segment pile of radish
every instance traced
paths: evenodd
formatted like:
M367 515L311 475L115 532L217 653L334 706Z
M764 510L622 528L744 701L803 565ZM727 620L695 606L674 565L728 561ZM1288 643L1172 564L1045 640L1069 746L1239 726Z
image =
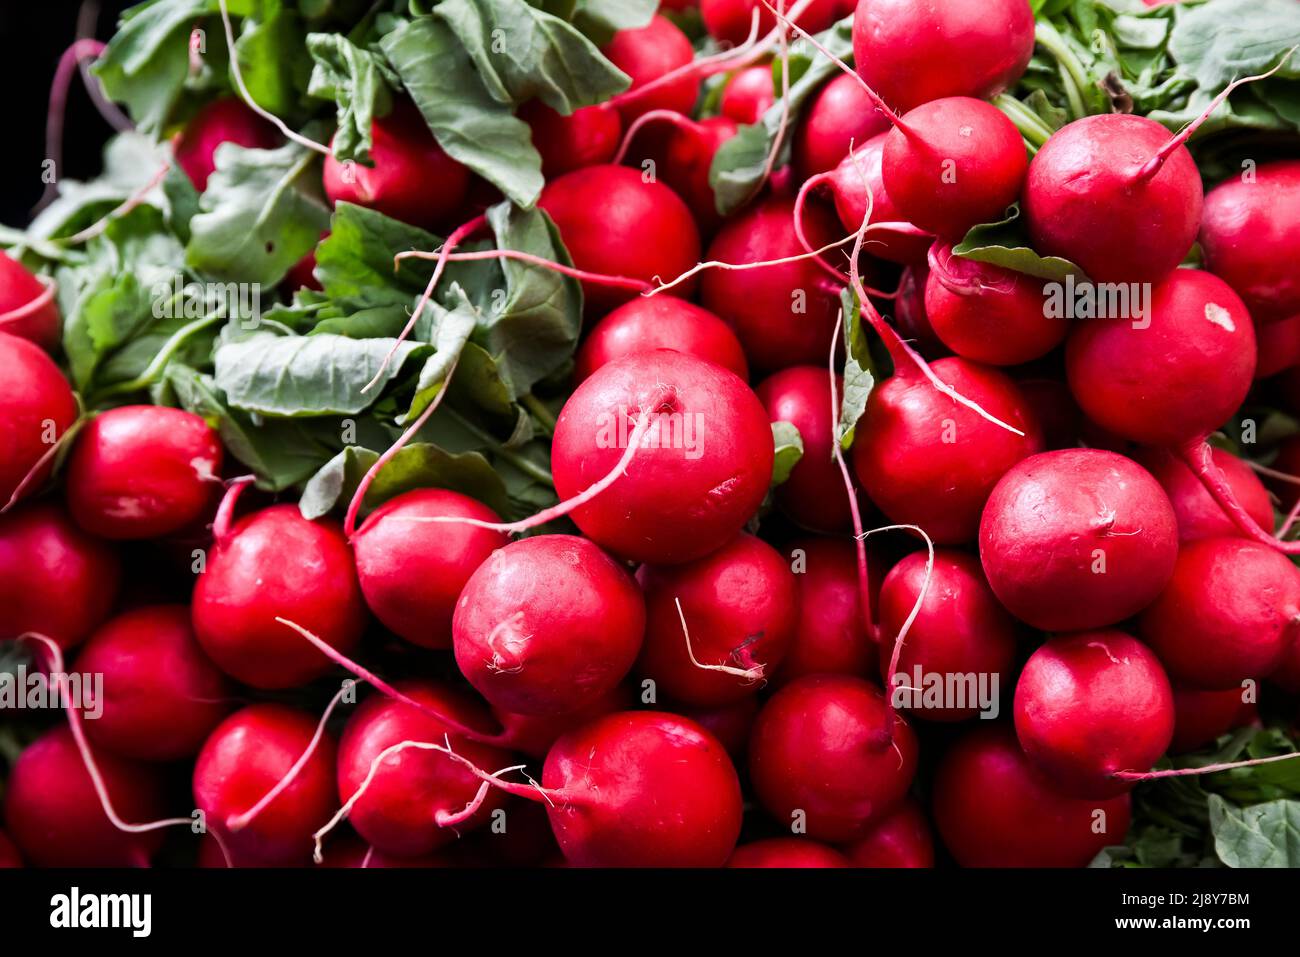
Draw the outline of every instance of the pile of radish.
M68 189L0 257L0 678L50 681L67 695L38 709L0 695L0 866L1079 867L1117 862L1231 864L1202 814L1169 857L1152 856L1171 776L1233 813L1300 814L1295 775L1266 777L1300 742L1300 568L1300 131L1286 127L1256 156L1237 137L1243 102L1300 76L1300 52L1273 48L1268 17L1228 0L1151 6L1125 0L856 0L638 2L570 20L511 0L496 5L536 32L507 68L457 36L473 4L443 3L303 6L302 84L277 87L250 37L262 24L221 1L199 17L215 43L228 31L241 55L192 61L190 82L144 97L127 50L165 5L144 4L100 54L93 74L135 120L136 185L97 199ZM1243 22L1259 68L1212 83L1181 57L1201 22ZM1141 25L1153 74L1183 70L1155 102L1125 59ZM1053 309L1062 285L1126 303L1119 313ZM182 290L253 288L259 315ZM1074 8L1088 8L1106 41L1078 43ZM177 53L159 38L144 59ZM421 50L451 44L431 68Z

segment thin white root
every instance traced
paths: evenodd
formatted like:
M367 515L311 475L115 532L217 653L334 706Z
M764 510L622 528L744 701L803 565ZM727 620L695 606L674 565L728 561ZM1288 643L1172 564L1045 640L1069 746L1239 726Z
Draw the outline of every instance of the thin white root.
M694 654L690 637L680 599L675 597L674 599L682 626L686 647L690 660L694 666L703 670L713 671L738 677L744 679L751 684L764 680L765 666L761 663L746 669L742 669L731 666L719 664L705 664L698 661Z

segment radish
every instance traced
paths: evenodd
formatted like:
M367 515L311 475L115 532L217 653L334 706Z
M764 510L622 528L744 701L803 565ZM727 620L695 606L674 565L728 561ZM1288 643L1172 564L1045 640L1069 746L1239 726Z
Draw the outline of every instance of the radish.
M1186 465L1167 449L1148 449L1138 450L1136 460L1151 472L1169 497L1177 519L1180 544L1206 538L1241 535L1240 531ZM1256 474L1237 457L1222 449L1214 448L1211 453L1214 465L1221 470L1241 505L1259 525L1271 527L1273 522L1273 507L1267 490Z
M206 654L226 673L252 687L268 690L297 687L328 672L332 663L276 619L287 618L322 636L327 643L345 654L359 642L367 616L348 543L335 523L305 520L296 506L284 504L263 509L231 526L221 515L214 529L215 543L193 593L192 616L195 633Z
M925 311L925 290L928 284L929 268L924 255L933 241L928 236L919 241L913 237L912 244L904 248L918 250L920 259L911 260L900 277L898 292L894 300L894 323L900 334L915 343L924 355L932 357L946 356L949 351L938 338ZM1031 402L1030 408L1034 409L1037 419L1037 406ZM891 241L889 249L895 248Z
M859 0L854 14L853 39L854 58L858 73L896 109L907 110L942 97L961 96L988 98L1014 85L1024 72L1034 51L1034 15L1027 0L946 0L942 4L920 0Z
M903 558L886 575L879 594L880 671L888 688L911 687L925 689L914 680L919 670L923 682L927 676L970 676L978 682L987 682L994 698L990 703L969 697L978 691L974 682L966 685L968 699L965 704L949 699L933 707L920 693L910 697L912 713L918 717L941 721L955 721L973 717L986 708L997 714L997 694L1009 677L1015 657L1016 625L999 603L984 578L977 557L944 548L935 552L932 569L927 573L928 553L917 551ZM919 610L908 631L893 675L889 674L895 640L920 600Z
M210 176L215 170L214 153L219 145L229 142L248 149L273 149L280 145L281 139L274 126L259 116L240 99L233 96L225 96L212 101L199 110L172 142L173 152L177 162L199 192L205 192Z
M61 321L52 280L39 278L30 272L20 263L0 251L0 331L32 342L46 350L52 350L59 342Z
M633 703L631 691L627 686L620 684L574 711L567 711L563 714L541 715L520 714L493 707L492 714L501 731L489 734L468 732L475 729L461 721L455 730L466 740L524 754L531 758L543 759L559 737L596 719L617 711L627 710Z
M756 841L737 847L725 866L729 868L843 868L851 866L844 855L830 846L813 841L791 837L780 837Z
M450 223L464 203L471 177L468 169L448 156L439 146L418 110L409 101L399 101L387 116L374 118L372 125L371 166L351 161L341 162L331 153L324 162L324 190L331 203L345 201L373 209L387 216L416 226L436 228Z
M1086 632L1055 637L1036 650L1026 663L1015 689L1014 718L1018 739L1028 758L1063 795L1085 798L1108 798L1132 789L1134 782L1115 777L1117 771L1146 771L1166 752L1173 735L1175 717L1172 687L1154 652L1129 635L1114 630Z
M792 643L776 674L776 681L782 684L808 674L833 673L864 677L873 671L877 653L862 603L857 576L855 548L851 542L830 538L806 538L793 541L785 551L795 557L799 614ZM868 568L877 573L875 550L868 550ZM880 576L873 573L871 587L879 588Z
M644 114L630 127L615 162L625 162L634 142L642 144L633 154L643 169L652 170L642 175L656 175L685 201L703 233L712 233L722 221L710 179L710 170L715 155L722 144L737 133L737 122L725 116L710 117L697 122L676 113L658 110ZM671 122L673 128L666 131L655 129L644 136L640 135L651 123Z
M726 44L736 45L744 42L752 29L754 9L758 10L758 33L766 36L776 25L776 18L761 0L699 0L700 12L706 29L713 38ZM840 9L837 0L812 0L796 21L813 33L824 31L844 14ZM787 11L792 10L796 3L788 2L781 8Z
M58 506L41 501L0 516L0 639L11 639L29 631L49 636L65 649L79 645L108 616L117 598L123 570L118 555L111 548L81 531Z
M666 109L685 114L693 112L699 94L700 77L687 74L645 95L632 97L636 91L676 69L691 63L694 58L694 50L688 37L666 17L656 14L645 27L619 30L601 51L608 60L631 78L631 85L628 90L613 99L625 123L630 123L643 113L655 109Z
M99 628L80 652L75 662L78 672L103 675L103 698L94 703L98 716L85 722L86 736L97 747L118 756L147 761L170 761L195 756L208 736L230 709L232 690L224 675L206 658L193 636L189 609L181 604L137 608L123 613Z
M1174 681L1202 690L1222 690L1237 687L1246 679L1266 677L1279 666L1300 633L1300 573L1288 559L1263 545L1236 538L1211 538L1190 543L1182 549L1168 585L1142 615L1139 628L1142 638L1153 647Z
M1127 457L1096 449L1068 449L1031 456L1008 471L989 497L980 523L979 552L988 582L1000 601L1013 615L1037 628L1050 631L1086 630L1106 626L1132 616L1154 600L1170 579L1178 553L1176 518L1167 496L1151 475Z
M965 867L1084 867L1106 846L1122 843L1132 812L1128 793L1101 800L1073 798L1059 793L1045 777L1035 770L1020 748L1010 723L976 727L951 746L940 761L933 785L934 820L946 847L959 864Z
M572 393L559 415L551 447L556 490L562 501L574 498L607 475L631 451L627 472L590 500L573 510L571 518L588 537L620 557L659 564L684 563L714 551L732 538L756 512L771 483L774 450L769 421L759 401L740 378L719 366L680 352L658 350L626 356L602 367ZM644 437L634 449L631 440L638 421L646 421Z
M795 578L785 560L774 548L754 536L742 534L715 552L693 562L668 567L643 566L636 575L645 595L646 613L645 640L637 670L639 675L652 680L661 693L693 707L718 707L754 694L763 678L773 672L793 640L798 611L798 596Z
M1239 687L1216 691L1204 691L1175 685L1172 690L1175 713L1174 733L1169 749L1171 753L1182 754L1213 743L1217 738L1237 727L1251 723L1256 717L1255 706L1243 701L1244 691Z
M930 826L919 806L912 799L907 799L869 828L866 834L841 849L852 865L861 868L929 868L934 866L934 849Z
M916 771L917 749L914 734L902 718L895 719L892 741L884 729L890 706L878 687L858 678L841 675L810 675L791 682L773 695L759 713L750 742L750 774L758 800L774 819L787 826L803 827L811 838L833 842L852 840L902 800Z
M758 385L755 390L773 423L783 421L791 423L799 430L803 445L803 454L786 481L775 492L777 504L786 515L802 526L821 531L842 531L849 527L851 518L839 471L832 455L835 426L830 384L826 369L813 366L793 366L777 372Z
M764 113L775 103L775 95L772 66L768 64L756 64L737 71L728 79L722 90L718 106L721 115L743 125L759 123ZM748 23L744 28L748 33Z
M1207 269L1226 281L1239 294L1257 322L1286 318L1300 311L1300 279L1288 264L1300 259L1300 160L1285 160L1262 164L1217 186L1205 196L1199 238Z
M215 430L199 416L183 410L156 406L134 405L112 409L97 415L77 438L68 466L67 496L72 517L87 531L102 538L121 539L161 538L186 528L205 516L213 502L223 458L222 444Z
M163 840L159 832L127 833L114 826L104 811L70 729L64 725L48 731L22 751L10 772L5 800L5 824L26 861L37 867L147 867ZM131 822L157 819L163 804L163 784L155 768L105 754L95 754L95 762L113 806L121 816Z
M337 804L335 790L336 743L330 734L324 735L292 780L262 811L242 828L233 829L233 821L263 799L291 771L316 735L316 718L280 704L265 703L248 706L228 717L209 737L193 766L193 800L206 817L208 830L220 836L235 866L303 866L309 861L313 832L327 821Z
M677 707L674 711L695 722L715 736L723 746L729 756L738 766L744 762L748 747L754 721L760 708L757 695L750 695L728 704L711 708L699 708Z
M11 869L23 867L23 861L16 847L4 831L0 831L0 869Z
M616 108L606 102L578 108L568 115L562 115L537 99L522 106L517 115L530 126L534 146L542 157L542 172L548 180L577 169L610 162L617 152L622 132L622 121Z
M452 619L460 592L475 571L497 549L508 543L506 535L466 524L433 524L421 520L431 516L458 516L493 523L500 519L490 508L458 492L441 489L416 489L395 497L376 509L351 538L360 588L371 611L391 631L421 647L449 649L452 645Z
M7 383L5 399L0 406L0 508L5 508L23 494L38 487L48 476L53 452L59 439L78 417L78 404L67 381L54 363L38 346L19 337L0 332L0 379Z
M743 379L748 379L748 367L739 340L728 325L708 310L670 295L659 295L652 297L639 297L612 310L588 332L575 357L574 382L580 385L597 370L610 362L628 355L664 348L673 349L704 359L730 370Z
M460 594L452 624L455 659L465 677L492 705L522 714L556 715L574 711L611 691L629 671L640 649L645 629L645 603L633 580L617 563L588 540L568 535L542 535L517 541L492 553L471 577Z
M888 132L890 123L875 107L855 78L841 73L829 80L816 94L806 108L795 132L793 143L793 163L800 176L805 178L833 170L848 156L851 147L861 153L869 142ZM846 228L856 229L862 220L860 216L854 221L846 224ZM877 205L877 218L887 222L888 218Z
M766 373L796 364L823 364L839 306L838 287L811 258L803 258L796 261L749 270L714 269L706 272L701 282L700 303L728 322L735 330L753 367ZM798 256L805 252L795 232L792 199L774 196L758 201L725 222L708 249L706 259L731 264L747 264ZM804 213L813 249L828 244L836 232L830 215L813 206Z
M638 170L612 165L586 167L548 182L541 195L538 205L552 217L575 267L584 271L648 283L658 277L666 280L686 272L699 261L699 234L688 206L670 187L656 181L647 181ZM585 281L582 286L589 309L606 310L630 298L626 289ZM686 285L681 294L688 297L694 285ZM590 214L598 207L603 214L597 218Z

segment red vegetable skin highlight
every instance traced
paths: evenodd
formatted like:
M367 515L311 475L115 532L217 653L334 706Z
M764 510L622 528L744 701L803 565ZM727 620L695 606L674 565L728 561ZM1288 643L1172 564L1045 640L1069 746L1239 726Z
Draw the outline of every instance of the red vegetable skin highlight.
M980 556L989 584L1003 605L1016 617L1042 630L1062 631L1098 628L1124 620L1150 603L1170 579L1178 552L1176 517L1166 495L1149 473L1123 455L1096 449L1068 449L1032 456L1010 469L990 495L980 523Z
M751 842L737 848L725 866L732 868L842 868L851 866L845 855L830 846L814 841L790 837L780 837Z
M1175 715L1174 734L1168 750L1173 754L1180 754L1196 750L1215 741L1218 737L1238 727L1251 723L1257 716L1253 703L1244 703L1245 690L1239 687L1216 691L1206 691L1174 685L1173 692Z
M639 297L612 310L591 329L582 343L575 358L574 383L581 384L597 370L610 362L628 355L665 348L687 353L728 369L743 379L748 379L748 366L739 341L729 325L704 308L670 295L659 295L652 297Z
M757 64L737 71L729 78L723 89L719 103L720 113L738 124L744 125L757 123L763 115L775 102L772 66L768 64ZM746 22L741 40L748 34L749 23Z
M1241 531L1213 499L1199 480L1179 458L1167 450L1144 448L1135 453L1136 460L1151 472L1169 497L1176 516L1181 544L1207 538L1242 535ZM1225 450L1214 447L1211 453L1214 464L1221 469L1238 500L1254 520L1262 527L1272 527L1273 510L1268 491L1255 473L1238 458Z
M854 77L840 73L829 80L813 98L807 107L796 131L793 143L793 162L800 176L806 177L833 170L849 153L851 147L860 152L867 143L889 131L891 127L887 118L878 110ZM856 229L861 221L860 215L852 224L846 223L846 228ZM882 221L888 221L888 216L877 216Z
M35 344L19 337L0 332L0 379L7 383L4 402L0 404L0 508L5 508L17 492L29 494L43 483L51 471L49 462L42 463L43 458L50 459L57 440L77 418L78 407L69 384L52 360Z
M215 100L201 108L172 142L173 152L177 162L199 192L205 191L210 177L215 170L214 154L220 144L229 142L248 149L273 149L281 145L282 139L274 126L259 116L241 100L232 95Z
M792 558L798 592L798 618L792 643L775 676L778 686L808 674L833 673L864 677L874 672L877 652L863 612L854 545L841 539L807 538L794 541L786 551ZM882 571L876 562L877 552L868 548L868 566L872 588L879 589Z
M907 799L869 828L864 836L841 848L852 866L863 868L929 868L934 866L934 847L930 826L919 806L912 799Z
M47 285L30 272L21 264L0 251L0 331L29 341L46 350L52 350L58 343L60 331L60 316L52 285Z
M518 116L531 127L533 145L541 155L543 175L549 180L577 169L610 162L617 151L624 127L618 111L611 103L602 103L578 108L566 117L538 100L533 100L521 107Z
M665 17L656 14L645 27L621 30L600 50L607 59L631 78L630 92L690 63L694 58L694 51L690 41L680 29ZM685 114L692 112L699 94L700 76L685 75L654 92L623 103L615 102L625 123L630 123L643 113L653 109L666 109Z

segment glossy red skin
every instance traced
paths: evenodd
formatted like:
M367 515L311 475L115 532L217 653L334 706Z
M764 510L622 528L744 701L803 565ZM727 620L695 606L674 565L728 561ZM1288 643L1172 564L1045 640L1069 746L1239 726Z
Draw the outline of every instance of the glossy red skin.
M907 222L885 190L882 172L882 160L887 134L881 133L855 148L853 154L845 156L829 175L833 202L842 225L846 231L857 232L867 214L867 199L871 199L870 223ZM916 236L874 228L865 235L864 247L872 256L902 264L920 263L923 268L926 252L933 240L927 236Z
M588 537L622 558L669 565L702 557L733 538L758 509L770 485L774 453L770 424L764 409L747 385L730 371L681 352L657 350L624 357L602 367L573 392L558 418L552 445L552 464L556 489L562 501L571 498L611 473L624 454L614 423L625 421L629 441L642 407L653 402L660 411L683 413L681 421L658 419L646 432L659 435L659 447L639 446L626 473L589 502L575 509L570 517ZM691 452L682 422L702 423Z
M610 162L617 153L623 130L622 121L617 109L609 103L580 107L566 117L538 100L533 100L521 107L518 114L531 128L533 145L541 155L543 176L550 179L581 168Z
M1177 523L1167 496L1151 475L1130 459L1105 450L1067 449L1032 456L1010 470L991 493L980 524L979 550L987 580L1002 604L1017 618L1047 632L1100 628L1132 616L1154 600L1170 579L1178 552ZM1097 561L1104 558L1105 574L1094 573Z
M610 362L628 355L664 348L691 354L728 369L743 379L748 379L748 366L739 340L728 325L708 310L682 299L665 294L652 297L639 297L612 310L593 327L582 343L575 358L574 384L581 384L597 370Z
M992 488L1012 466L1043 447L1038 423L1014 383L1000 372L960 358L945 358L931 364L939 379L998 418L1020 429L1025 435L1015 435L937 391L920 373L896 374L874 388L858 426L852 452L853 467L864 490L892 522L921 525L937 544L956 544L974 539L982 510Z
M308 630L347 656L359 642L367 616L348 544L336 522L305 520L294 504L271 506L241 519L209 553L205 571L199 577L193 597L192 617L195 633L205 652L224 672L253 687L266 690L298 687L330 671L335 665L295 631L275 620L282 617Z
M178 532L205 516L220 485L223 450L218 433L201 417L184 410L159 406L138 405L115 408L97 415L77 437L67 470L67 498L72 516L83 529L99 537L120 540L159 538Z
M1088 116L1070 123L1052 135L1031 161L1024 187L1022 207L1034 248L1043 254L1061 256L1080 266L1093 282L1152 282L1162 279L1181 262L1197 237L1203 199L1200 175L1189 152L1183 145L1172 153L1157 173L1143 183L1133 183L1134 174L1172 137L1169 131L1155 121L1134 115L1117 113Z
M857 575L856 550L852 543L843 539L807 538L792 542L785 553L792 556L797 549L803 552L803 567L795 575L799 596L799 613L794 639L775 677L777 686L807 674L832 673L864 677L873 672L877 655L874 642L866 627ZM868 566L872 586L878 588L880 583L875 553L868 550Z
M1140 449L1134 458L1151 472L1169 497L1177 519L1180 544L1206 538L1242 535L1241 531L1212 498L1201 482L1181 460L1166 449ZM1268 491L1255 473L1238 458L1225 450L1213 447L1211 454L1214 464L1222 470L1237 500L1256 523L1265 529L1273 526L1273 509Z
M772 66L768 64L757 64L737 71L731 75L722 91L719 103L720 113L738 124L753 124L758 122L766 111L775 103L775 91Z
M631 78L629 90L635 90L691 62L694 58L694 50L688 37L666 17L656 14L645 27L621 30L600 50L607 59ZM699 95L700 77L686 75L648 95L617 106L625 124L629 124L643 113L656 109L666 109L685 114L692 113Z
M988 102L967 97L948 97L920 105L904 115L903 121L914 133L909 138L897 127L886 136L881 169L886 190L906 221L957 243L973 225L1000 220L1008 207L1019 196L1029 162L1022 136L1008 117Z
M143 606L123 613L99 628L76 657L75 668L80 673L103 674L102 714L83 723L89 739L96 747L123 757L147 761L170 761L195 756L212 730L230 710L234 693L228 680L203 653L192 633L189 607L182 605Z
M938 767L932 793L935 822L943 843L962 867L1085 867L1104 847L1122 843L1131 817L1130 796L1125 794L1103 800L1071 798L1056 791L1045 777L1035 770L1019 746L1011 723L979 724L947 750ZM1103 827L1102 833L1094 833L1094 827Z
M69 384L52 360L35 344L19 337L0 333L0 380L6 383L4 402L0 406L0 501L0 506L8 501L24 478L50 449L46 439L56 441L78 417L78 407ZM41 486L51 470L48 463L32 479L25 494L30 494ZM47 423L53 428L47 436Z
M1300 258L1300 160L1287 160L1261 164L1253 171L1255 180L1246 183L1240 174L1222 183L1205 195L1199 238L1207 269L1225 280L1237 291L1257 321L1284 318L1300 311L1300 279L1292 265Z
M859 75L896 109L905 111L942 97L959 96L989 98L1013 85L1025 71L1034 49L1034 17L1027 0L945 0L941 3L918 0L858 0L853 23L854 62Z
M784 869L807 868L843 868L851 866L846 857L834 848L814 841L792 837L780 837L755 841L737 847L726 866L730 868L779 868Z
M58 344L61 322L56 297L52 296L41 303L47 292L46 285L19 263L0 251L0 331L30 341L46 350L51 350Z
M553 218L575 267L595 273L654 282L656 275L666 282L690 270L699 260L700 241L689 207L669 186L657 181L645 182L639 170L613 165L590 166L550 181L541 194L538 205ZM586 282L582 284L588 309L607 310L634 297L634 291ZM676 287L682 297L689 297L694 288L693 280ZM600 216L592 215L594 209L600 209Z
M839 302L835 285L813 259L748 270L711 269L704 273L701 283L701 303L733 326L744 347L752 368L768 373L795 364L824 364L832 341ZM794 231L792 198L773 196L753 204L726 221L702 258L735 264L755 263L805 254ZM811 204L803 211L804 232L815 249L833 240L840 234L827 210Z
M283 705L264 703L251 705L229 716L209 737L195 763L192 782L195 805L205 813L209 830L218 831L235 866L300 866L308 864L313 847L312 834L329 820L338 806L335 784L337 745L333 734L325 733L292 782L243 829L232 833L226 821L247 811L279 783L306 750L315 733L317 717Z
M797 811L805 812L808 837L831 842L851 841L903 799L916 771L917 747L913 732L901 716L894 721L893 744L884 739L887 702L877 685L846 675L809 675L788 684L773 695L758 714L750 742L750 775L759 802L778 823L790 827Z
M785 483L777 488L775 494L777 504L786 515L805 528L829 532L844 530L851 525L851 514L843 477L833 456L834 428L830 382L826 368L808 365L790 367L774 374L758 385L755 391L773 423L784 421L797 426L803 443L803 454ZM842 380L837 376L836 395L843 395Z
M1238 687L1245 679L1266 677L1279 666L1300 634L1300 573L1287 558L1269 547L1239 538L1216 538L1190 543L1181 550L1171 580L1156 600L1144 611L1139 624L1140 636L1156 650L1174 682L1204 690L1221 690Z
M762 38L776 27L776 20L771 11L758 0L699 0L700 12L706 29L711 36L734 46L744 42L750 34L754 8L759 9L758 37ZM816 34L828 28L838 19L847 14L841 11L839 0L815 0L800 16L796 22L807 31ZM787 11L795 4L787 3L783 8Z
M1167 750L1173 735L1175 716L1172 690L1161 663L1147 646L1120 631L1108 630L1056 636L1037 649L1026 663L1015 689L1014 720L1018 739L1028 758L1064 795L1085 798L1107 798L1130 791L1135 783L1113 777L1118 771L1148 771Z
M715 194L709 180L709 172L714 158L721 145L736 135L738 128L735 121L725 116L716 116L704 119L687 127L676 129L668 135L663 161L658 167L660 178L680 195L692 211L702 234L708 235L716 230L724 217L717 211Z
M559 715L575 711L610 692L628 673L639 652L645 628L645 603L630 574L592 542L572 535L541 535L516 541L494 552L467 582L458 601L452 627L456 661L465 677L493 706L520 714Z
M11 768L4 804L6 828L28 864L37 867L147 867L164 839L160 830L131 835L118 830L105 814L67 724L59 724L26 747ZM122 759L95 749L94 758L117 815L129 823L148 823L164 815L163 781L154 767Z
M754 721L760 708L757 696L751 695L731 703L713 708L693 708L677 706L674 711L702 726L719 740L734 763L739 766L744 762Z
M1173 686L1173 697L1175 712L1174 734L1169 749L1171 754L1181 754L1197 750L1212 743L1220 736L1253 720L1256 714L1254 705L1243 702L1244 689L1238 687L1217 691L1207 691Z
M547 756L542 775L542 786L564 793L548 811L554 833L568 865L583 867L720 867L729 859L740 831L743 802L736 771L718 739L696 723L676 715L651 711L619 712L597 720L560 738Z
M696 661L706 665L718 664L745 669L761 667L765 676L774 672L794 638L798 612L798 595L795 578L785 558L768 544L751 535L741 534L720 549L694 562L672 566L643 566L636 575L645 595L647 613L645 639L637 669L639 675L654 681L659 693L692 706L714 708L756 694L762 682L700 668L691 662L676 602L680 600Z
M402 857L418 857L454 841L458 833L481 827L504 802L504 795L492 788L481 807L472 817L453 828L438 825L435 814L460 812L473 800L481 782L469 770L441 752L411 748L384 758L363 794L349 812L348 820L365 841L383 852ZM408 740L450 745L455 752L491 774L512 763L508 751L479 744L455 733L447 724L404 703L376 693L360 704L348 721L339 740L337 778L339 802L344 804L360 790L378 756L386 749ZM398 690L453 720L472 727L485 727L491 722L480 705L430 681L409 681L398 684Z
M330 203L349 202L366 207L403 222L422 227L436 227L448 224L461 208L470 185L471 175L468 169L447 155L438 144L418 110L407 101L400 101L388 115L372 120L371 167L358 162L340 163L331 152L324 162L324 189Z
M919 806L912 799L907 799L869 828L865 835L841 849L853 866L861 868L930 868L934 866L934 847L930 826Z
M82 532L57 505L41 501L0 516L0 639L12 639L29 630L50 637L66 650L80 644L108 615L117 598L122 575L120 558L109 546Z
M281 145L282 139L275 127L258 115L241 100L233 96L226 96L210 102L199 110L173 142L173 152L178 163L199 192L205 192L210 175L215 171L214 153L220 144L229 142L248 149L273 149Z
M0 830L0 869L7 869L22 868L24 864L17 848L4 832Z
M998 366L1019 365L1044 356L1063 342L1069 329L1069 320L1046 316L1043 281L993 265L953 256L951 245L939 243L935 251L945 271L930 270L925 287L925 313L938 338L955 353L966 358Z
M621 684L574 711L550 715L530 715L511 712L492 707L492 714L501 731L489 739L493 745L538 759L544 758L556 740L564 734L607 714L627 709L634 704L629 688Z
M986 581L977 558L963 552L937 549L925 598L902 646L897 668L900 680L911 687L915 668L919 665L924 674L973 673L977 675L997 675L999 691L1007 688L1015 656L1016 625L1012 618L998 603ZM928 552L919 550L904 557L886 576L879 596L879 674L890 687L889 666L897 636L914 607L924 583ZM917 718L941 721L960 721L980 714L979 706L911 709Z
M848 74L837 74L825 84L808 105L796 131L793 146L793 162L802 178L833 170L848 155L851 146L860 150L869 142L892 129L889 121L872 103L856 79Z
M398 496L381 505L365 521L352 539L358 581L368 607L386 628L420 647L446 649L452 648L452 619L460 592L471 576L493 551L509 543L508 535L464 524L419 521L431 517L460 517L496 524L502 520L492 509L465 495L445 489L416 489Z

